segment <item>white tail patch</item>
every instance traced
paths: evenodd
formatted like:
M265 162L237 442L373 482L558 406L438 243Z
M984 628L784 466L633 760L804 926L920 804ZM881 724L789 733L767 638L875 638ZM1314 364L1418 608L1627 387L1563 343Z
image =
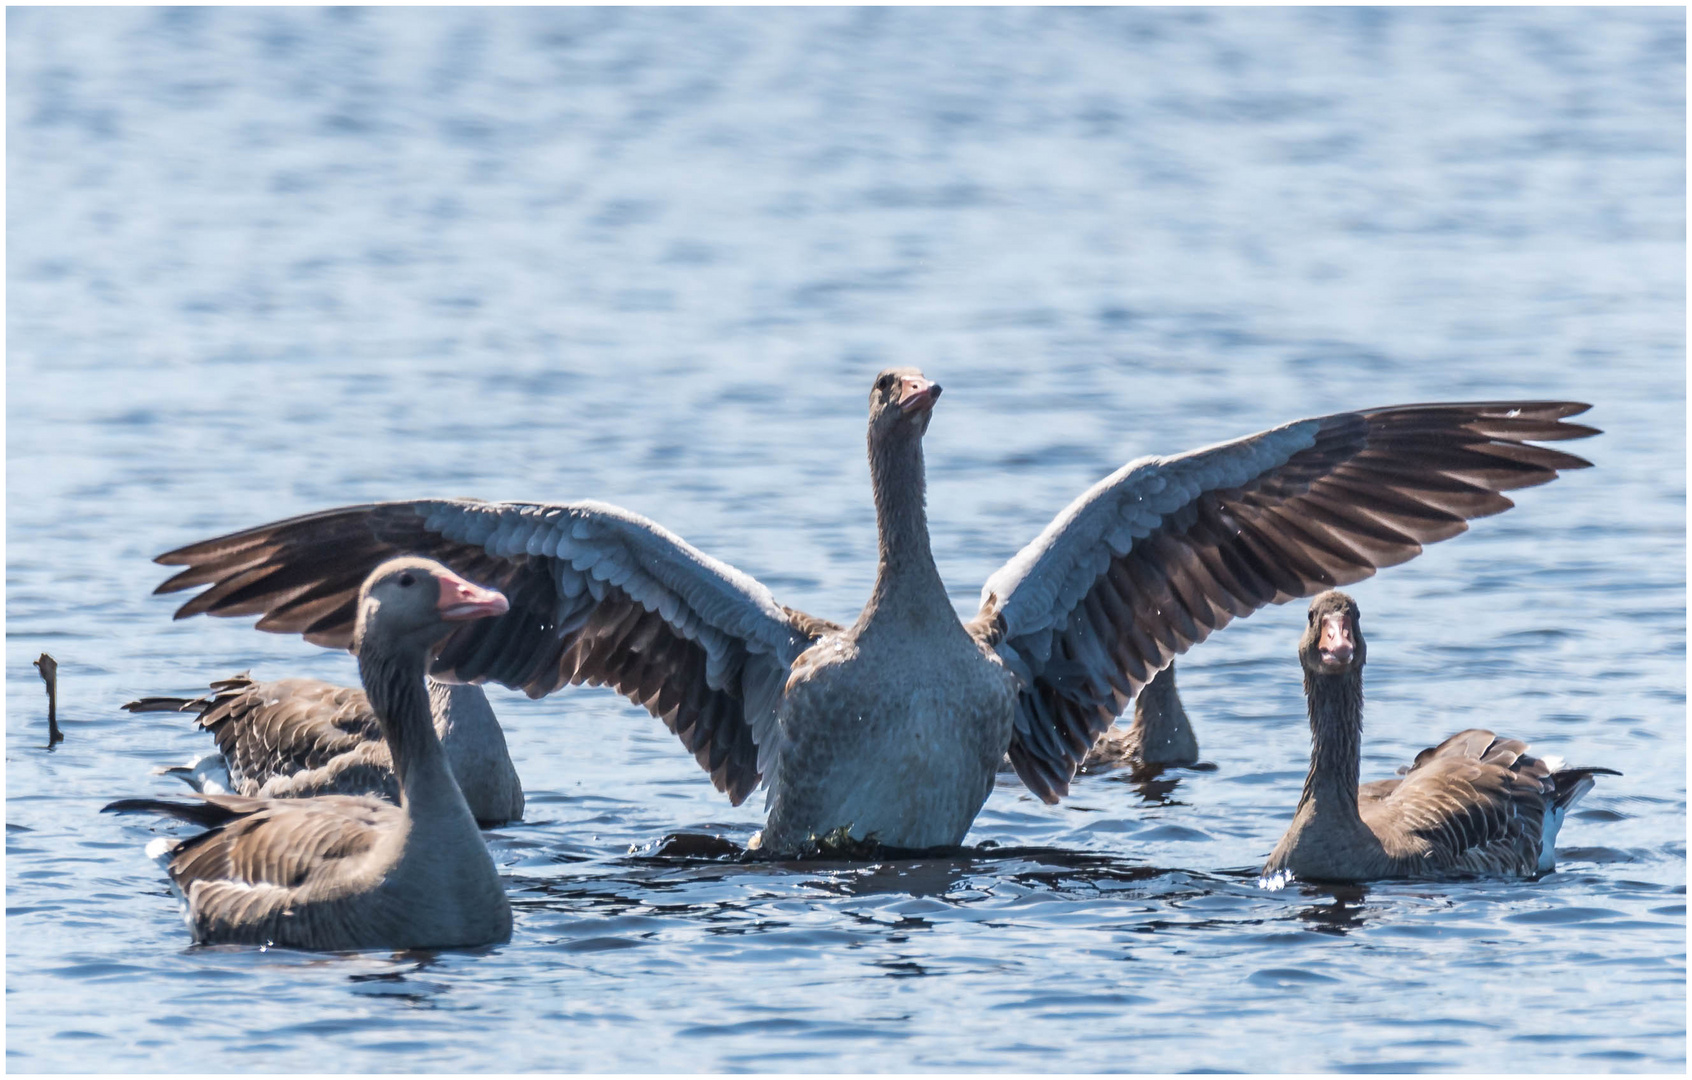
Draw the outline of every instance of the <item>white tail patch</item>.
M177 840L167 837L157 837L147 844L145 850L147 857L168 871L169 865L174 852Z
M1541 847L1536 870L1541 873L1549 872L1555 865L1555 840L1568 811L1595 786L1595 779L1588 774L1578 781L1566 802L1561 807L1552 805L1549 798L1542 827ZM1557 769L1561 770L1562 762L1557 758ZM1547 765L1555 759L1545 758Z
M171 893L183 903L183 917L189 928L193 928L192 914L186 896L169 873L170 864L179 840L168 837L157 837L147 844L145 850L147 856L165 870Z
M222 754L213 752L192 760L181 766L156 768L154 775L169 775L181 780L197 792L205 794L231 794L233 786L226 760Z

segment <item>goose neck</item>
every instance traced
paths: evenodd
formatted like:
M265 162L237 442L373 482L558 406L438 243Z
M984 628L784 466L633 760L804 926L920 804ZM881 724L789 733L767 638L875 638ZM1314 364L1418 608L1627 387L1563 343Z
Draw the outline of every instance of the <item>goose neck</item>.
M359 656L360 674L366 693L389 747L400 788L400 805L408 808L421 802L427 804L458 793L440 740L436 732L429 693L424 680L425 659L422 655L394 654L365 645Z
M919 618L941 612L956 621L932 556L926 516L926 486L920 433L899 431L870 440L871 481L877 516L879 557L875 591L865 614Z
M1305 673L1305 685L1312 739L1310 767L1300 801L1300 809L1307 807L1326 817L1361 821L1358 809L1358 794L1363 695L1360 670L1338 675Z

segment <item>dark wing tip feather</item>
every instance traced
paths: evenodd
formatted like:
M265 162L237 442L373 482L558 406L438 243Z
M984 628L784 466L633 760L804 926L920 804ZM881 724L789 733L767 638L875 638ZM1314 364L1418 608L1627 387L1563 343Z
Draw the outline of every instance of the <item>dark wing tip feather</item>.
M125 711L132 713L155 712L175 712L190 711L192 707L202 703L202 699L165 696L150 696L125 703L120 707Z
M117 800L103 807L101 813L160 813L206 827L214 827L238 816L237 812L211 801L177 802L169 800L140 798Z
M100 813L117 813L151 811L154 809L155 800L141 799L125 799L112 802L102 807Z

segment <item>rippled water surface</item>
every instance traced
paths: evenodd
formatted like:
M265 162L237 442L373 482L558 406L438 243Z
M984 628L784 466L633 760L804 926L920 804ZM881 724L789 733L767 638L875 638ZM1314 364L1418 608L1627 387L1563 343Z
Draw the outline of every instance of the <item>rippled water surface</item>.
M1184 1069L1681 1070L1685 1063L1684 14L1680 10L126 10L12 9L8 15L7 1048L12 1070L759 1069L1180 1070ZM671 833L751 837L759 799L731 808L657 722L605 690L494 698L529 795L529 820L489 834L518 913L512 943L480 952L344 956L192 946L144 842L175 826L96 813L108 799L172 790L148 771L205 748L188 722L118 711L141 693L186 692L235 670L354 679L351 659L226 620L171 621L153 554L212 534L341 503L413 495L609 500L653 516L811 613L848 619L867 593L876 554L862 427L873 372L916 363L947 387L927 441L934 548L960 611L973 611L980 583L1078 491L1132 456L1189 448L1325 410L1408 401L1519 396L1580 398L1607 434L1574 447L1598 466L1520 495L1518 508L1354 589L1370 628L1366 778L1465 725L1495 726L1578 763L1616 767L1566 824L1556 872L1539 881L1260 890L1253 877L1296 805L1308 743L1294 649L1303 605L1259 612L1184 658L1180 679L1210 770L1085 778L1054 808L1005 778L955 859L750 865L666 849ZM39 652L59 658L65 743L46 751Z

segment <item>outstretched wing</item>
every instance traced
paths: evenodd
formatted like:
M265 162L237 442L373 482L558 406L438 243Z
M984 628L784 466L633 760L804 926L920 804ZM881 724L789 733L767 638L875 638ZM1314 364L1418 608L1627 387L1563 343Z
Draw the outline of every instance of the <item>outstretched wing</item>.
M1542 484L1587 460L1530 443L1595 435L1596 429L1561 421L1590 407L1571 402L1493 402L1399 406L1302 420L1239 440L1172 457L1133 461L1083 494L984 586L981 612L970 627L1023 680L1010 756L1026 786L1049 803L1064 793L1077 765L1134 694L1173 658L1228 623L1261 608L1360 580L1420 554L1423 545L1462 533L1467 521L1512 507L1502 491Z
M428 500L353 506L294 518L171 551L156 561L188 567L156 590L163 593L210 585L178 610L177 616L261 614L258 629L303 635L317 644L346 648L352 640L358 589L369 572L389 557L416 553L434 558L470 580L502 590L512 606L504 616L462 624L441 646L431 673L453 681L500 683L538 698L567 684L609 685L664 720L735 804L756 787L777 747L776 708L791 660L834 625L782 607L760 582L700 552L649 519L597 501L558 505Z

